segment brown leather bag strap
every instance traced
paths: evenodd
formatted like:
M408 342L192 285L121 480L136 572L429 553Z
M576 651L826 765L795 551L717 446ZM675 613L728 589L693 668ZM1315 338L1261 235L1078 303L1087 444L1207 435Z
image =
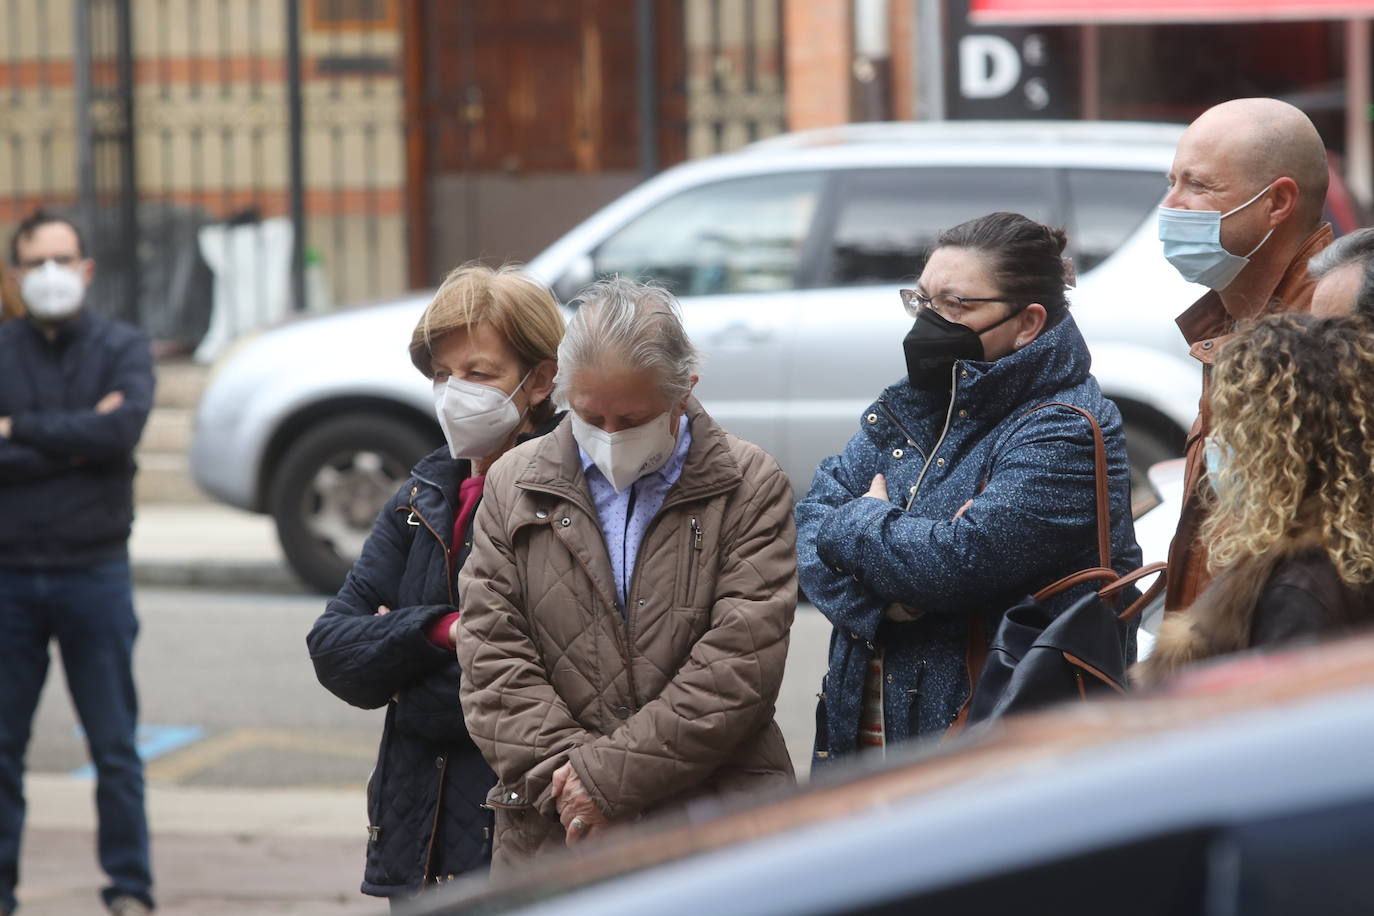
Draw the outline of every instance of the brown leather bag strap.
M1034 599L1041 600L1087 581L1112 581L1117 578L1111 564L1110 533L1110 509L1105 444L1100 427L1095 417L1085 409L1062 402L1048 402L1027 410L1023 416L1048 407L1066 407L1079 413L1088 420L1093 435L1094 454L1095 493L1099 555L1099 567L1081 570L1065 577L1035 593ZM946 737L958 734L965 726L973 692L976 688L987 653L987 636L983 634L981 624L974 615L970 620L965 662L970 684L970 692L954 721L945 733ZM955 517L959 517L971 505L972 499L959 510ZM977 489L980 494L988 482L985 478Z
M1065 407L1077 412L1086 418L1091 428L1094 445L1094 464L1097 528L1099 555L1099 566L1106 569L1112 569L1111 544L1110 506L1106 453L1104 438L1096 418L1088 411L1078 406L1061 402L1048 402L1029 409L1023 416L1050 407Z
M965 651L965 664L970 686L969 693L958 711L954 720L944 733L944 738L952 737L962 732L966 725L973 697L985 663L988 652L989 637L984 633L980 617L977 613L970 615Z
M1161 574L1145 593L1117 616L1123 621L1131 620L1153 601L1167 585L1167 563L1158 561L1141 567L1121 577L1116 581L1104 587L1098 592L1103 598L1111 597L1127 586L1142 578L1157 573Z
M1114 570L1104 567L1096 567L1078 571L1064 577L1034 593L1033 598L1037 601L1042 601L1083 583L1093 581L1114 582L1117 578L1117 574Z

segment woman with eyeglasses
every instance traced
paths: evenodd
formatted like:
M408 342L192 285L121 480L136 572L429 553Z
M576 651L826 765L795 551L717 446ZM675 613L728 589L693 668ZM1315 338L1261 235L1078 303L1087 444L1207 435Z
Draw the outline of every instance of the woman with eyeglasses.
M1003 211L963 223L941 234L913 290L901 290L902 302L915 321L902 343L909 374L888 387L859 417L859 429L842 453L820 463L808 495L796 505L799 579L805 593L833 624L828 671L822 685L813 766L948 729L962 720L978 658L1005 610L1030 593L1098 561L1093 430L1076 406L1094 416L1106 441L1113 567L1121 574L1141 565L1130 512L1130 473L1120 413L1091 376L1089 351L1069 311L1065 291L1073 281L1064 232ZM1091 585L1048 599L1052 610L1068 606Z

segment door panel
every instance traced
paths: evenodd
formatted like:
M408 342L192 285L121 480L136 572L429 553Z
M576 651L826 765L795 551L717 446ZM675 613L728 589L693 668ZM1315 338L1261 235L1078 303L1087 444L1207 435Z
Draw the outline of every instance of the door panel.
M476 257L491 263L528 260L587 215L643 179L640 141L639 6L616 0L411 0L407 87L408 172L413 284L437 283L453 266ZM680 0L654 0L653 93L656 107L658 164L670 164L685 157L681 123L684 56Z

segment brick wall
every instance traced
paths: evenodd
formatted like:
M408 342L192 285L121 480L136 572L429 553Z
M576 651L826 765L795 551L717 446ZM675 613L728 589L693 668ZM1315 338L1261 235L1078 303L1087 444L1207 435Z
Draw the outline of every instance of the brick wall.
M852 40L851 4L842 0L785 0L785 49L788 128L793 131L846 123L850 120Z

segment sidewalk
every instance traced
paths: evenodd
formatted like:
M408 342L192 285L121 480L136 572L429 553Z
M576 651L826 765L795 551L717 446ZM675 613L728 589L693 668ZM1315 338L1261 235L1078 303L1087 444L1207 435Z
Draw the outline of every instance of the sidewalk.
M159 914L166 916L247 916L283 914L317 916L386 913L387 903L358 893L366 839L361 821L361 800L355 791L209 789L150 785L147 793ZM19 891L22 916L67 916L102 913L98 894L105 881L96 864L92 782L63 775L31 774L27 777L28 813Z
M299 593L306 589L287 567L271 518L215 503L171 504L154 503L137 506L130 548L135 584L144 586L187 587Z
M157 913L169 916L325 916L387 913L387 902L359 893L366 842L362 791L205 788L149 783L146 798L150 822ZM136 585L300 593L305 589L287 568L270 518L215 504L140 504L129 548ZM21 916L72 916L103 913L98 892L106 883L96 859L93 781L64 774L31 773L25 778L28 806L19 891Z

